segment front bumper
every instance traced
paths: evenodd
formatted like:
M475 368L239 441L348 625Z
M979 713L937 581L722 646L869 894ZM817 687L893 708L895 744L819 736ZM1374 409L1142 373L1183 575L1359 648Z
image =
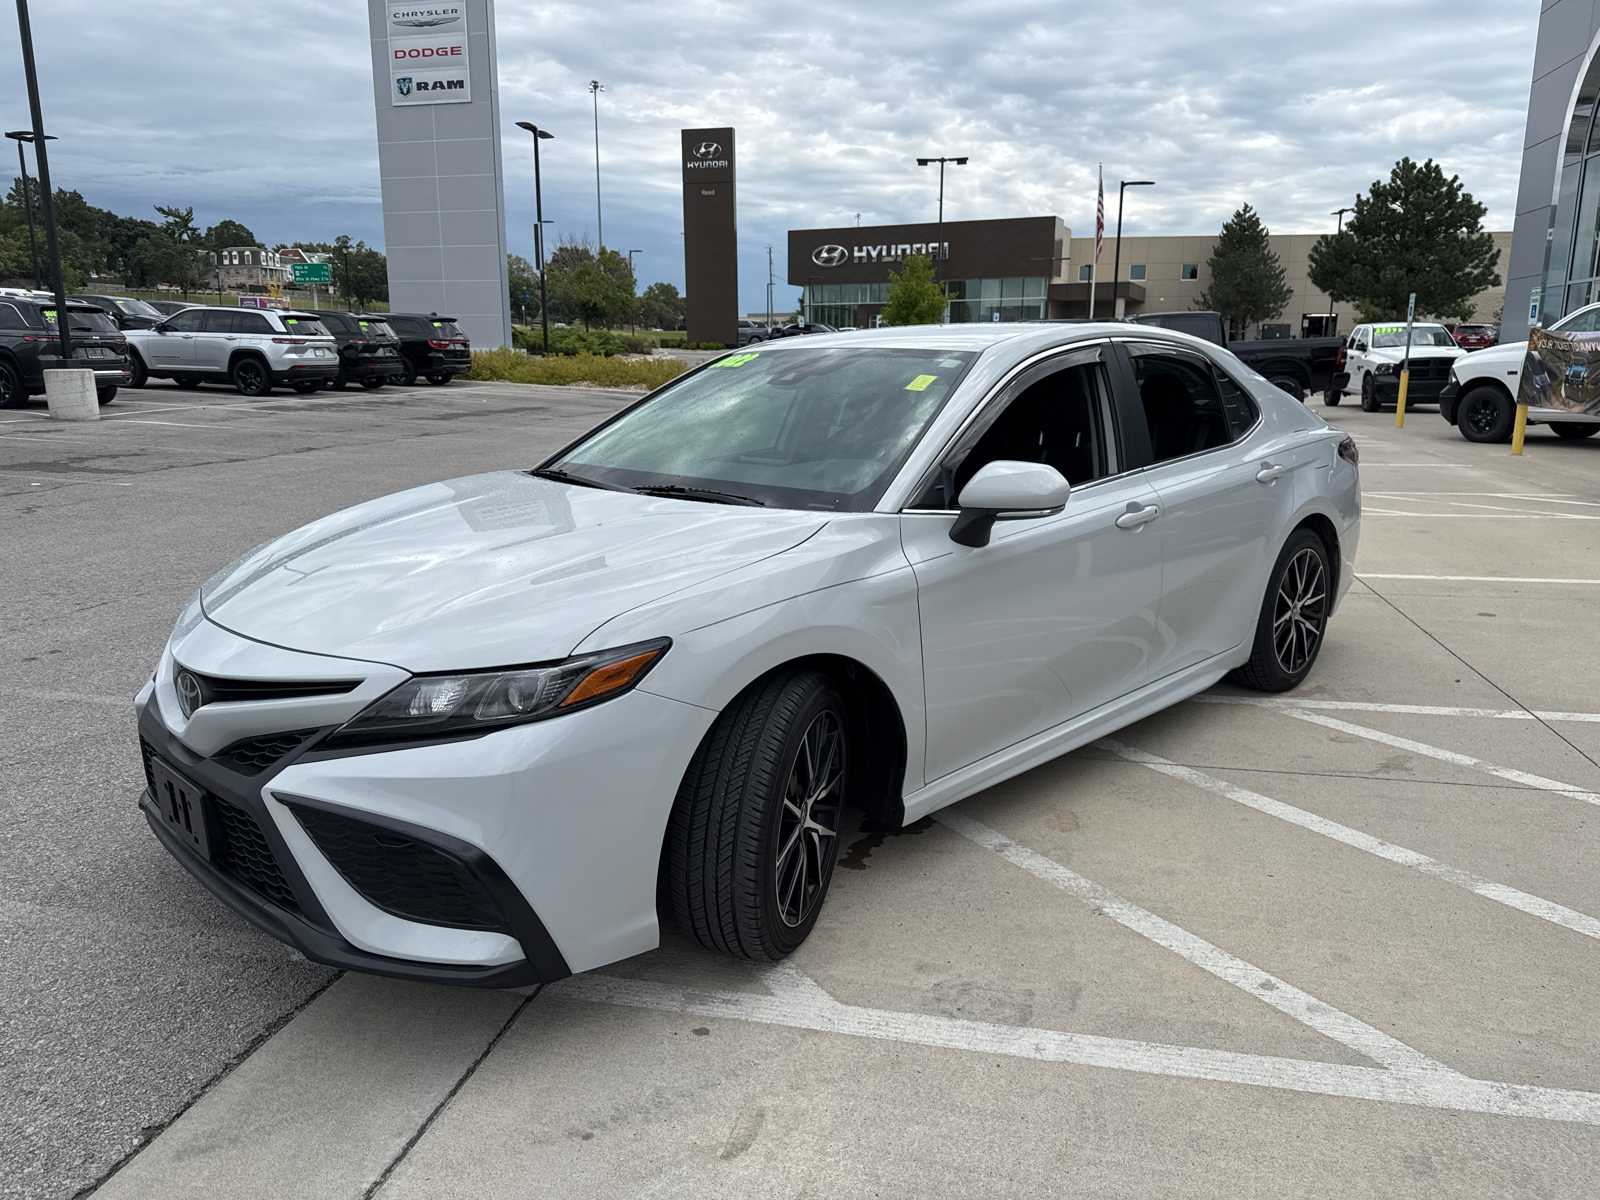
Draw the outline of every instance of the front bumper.
M1408 406L1419 403L1437 403L1449 380L1420 380L1413 376L1408 383L1407 402ZM1375 395L1383 403L1398 403L1399 375L1374 375L1372 377Z
M1448 424L1453 425L1457 424L1456 413L1460 398L1460 384L1456 378L1451 377L1440 391L1438 397L1439 411L1441 416Z

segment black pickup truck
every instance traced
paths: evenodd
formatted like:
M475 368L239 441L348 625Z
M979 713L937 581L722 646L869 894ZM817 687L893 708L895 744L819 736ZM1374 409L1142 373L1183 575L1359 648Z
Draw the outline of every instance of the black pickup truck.
M54 303L0 296L0 407L23 408L29 397L45 390L43 370L62 366ZM127 382L129 363L126 339L109 316L97 306L67 302L73 366L93 369L99 401L103 406L114 398L119 384Z
M1222 315L1212 310L1164 313L1142 313L1128 317L1131 323L1149 324L1197 336L1226 348L1247 365L1281 389L1301 399L1312 393L1324 393L1343 368L1341 353L1346 343L1345 337L1333 337L1229 341Z

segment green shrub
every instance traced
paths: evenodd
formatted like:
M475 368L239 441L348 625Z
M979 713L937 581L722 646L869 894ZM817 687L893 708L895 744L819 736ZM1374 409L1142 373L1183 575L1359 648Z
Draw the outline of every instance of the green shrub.
M622 347L621 353L634 354L650 354L655 347L653 343L647 338L625 334L616 334L615 339Z
M535 357L514 350L502 349L473 352L473 367L467 379L565 386L588 384L605 387L624 387L642 385L654 389L685 372L688 366L680 360L660 357L619 362L615 357L586 353Z
M553 355L570 355L586 354L610 356L625 352L623 343L617 336L605 331L586 331L575 328L555 328L550 331L549 351ZM544 345L542 328L532 328L527 330L513 329L513 347L535 354L542 353Z
M718 342L700 342L696 343L685 343L683 348L695 350L722 350L730 348L727 344Z

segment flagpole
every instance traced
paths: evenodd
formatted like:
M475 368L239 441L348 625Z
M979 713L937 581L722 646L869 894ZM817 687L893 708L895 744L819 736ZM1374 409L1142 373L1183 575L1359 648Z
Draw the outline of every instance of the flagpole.
M1094 241L1094 253L1091 265L1090 289L1088 305L1088 319L1093 321L1095 306L1095 294L1097 286L1097 267L1103 238L1104 210L1103 164L1099 164L1098 169L1099 180L1097 190L1096 229Z

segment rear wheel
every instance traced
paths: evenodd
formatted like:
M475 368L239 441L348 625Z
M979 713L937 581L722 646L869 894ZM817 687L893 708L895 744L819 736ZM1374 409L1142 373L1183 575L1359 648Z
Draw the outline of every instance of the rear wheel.
M231 373L232 381L238 392L247 396L258 397L270 393L272 386L271 376L262 360L252 357L243 357L236 362Z
M343 367L332 377L323 381L322 386L328 389L337 391L342 390L346 387L348 380Z
M1293 534L1276 561L1260 612L1250 660L1229 675L1232 680L1251 689L1270 692L1289 691L1303 681L1318 657L1332 600L1332 576L1327 549L1320 537L1304 527Z
M115 399L118 389L117 385L107 385L97 389L97 397L99 405L104 406L110 403Z
M27 393L15 368L8 362L0 361L0 408L21 408L27 404Z
M1552 422L1549 427L1560 437L1566 439L1579 439L1589 437L1600 431L1600 424L1568 422Z
M1301 381L1294 377L1282 375L1268 379L1272 385L1289 394L1299 401L1304 398L1304 389Z
M826 676L809 668L778 672L752 685L729 705L703 739L681 783L669 823L664 854L664 889L678 923L705 947L752 960L777 961L796 950L814 926L831 880L849 765L846 713L840 696Z
M294 391L303 394L308 394L319 390L323 387L323 382L319 380L295 380L292 385Z
M1375 386L1371 375L1367 374L1363 376L1361 391L1361 407L1364 412L1378 412L1381 408L1381 403L1377 396Z
M1457 409L1457 427L1467 440L1478 443L1504 443L1511 439L1516 411L1509 398L1496 388L1481 387L1469 392L1462 398Z
M174 381L180 388L189 389L197 388L201 382L197 377L189 376L183 376L181 377L174 377Z
M1330 387L1324 392L1323 399L1324 406L1337 406L1341 403L1342 397L1342 391L1338 389Z
M380 377L369 377L365 378L360 381L363 388L367 390L374 390L383 386L388 382L387 377L378 376Z
M417 380L417 373L414 364L407 358L403 365L403 369L398 381L401 384L405 386L412 386L416 384Z
M438 386L446 385L451 382L453 377L451 373L445 372L428 374L427 378L429 383Z

